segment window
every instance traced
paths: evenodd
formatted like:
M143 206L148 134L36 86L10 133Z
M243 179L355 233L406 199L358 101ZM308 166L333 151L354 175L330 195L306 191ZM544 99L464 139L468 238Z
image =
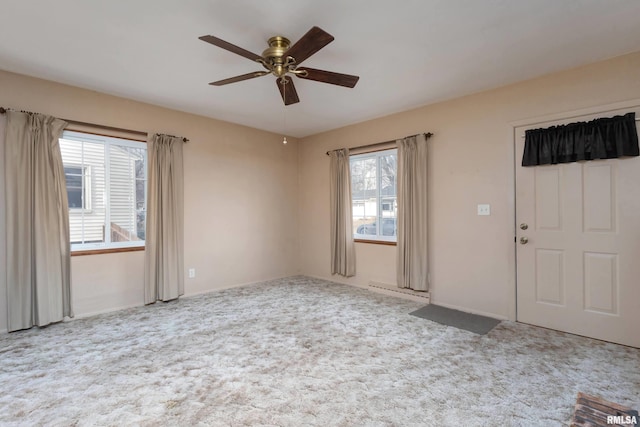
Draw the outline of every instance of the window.
M83 250L120 248L145 246L147 160L146 143L117 138L75 132L65 131L59 141L63 161L69 205L70 242L72 251Z
M391 149L377 152L350 156L352 203L353 226L354 239L374 240L396 242L396 226L397 211L396 188L397 149Z
M71 165L69 164L64 167L68 197L68 206L70 210L75 209L91 210L91 182L90 167L86 166Z

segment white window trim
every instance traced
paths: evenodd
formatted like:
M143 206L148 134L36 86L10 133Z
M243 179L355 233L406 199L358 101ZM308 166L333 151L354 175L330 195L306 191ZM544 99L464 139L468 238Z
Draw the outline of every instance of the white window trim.
M105 154L105 182L108 183L110 170L109 164L108 147L115 145L136 148L144 148L146 153L147 146L144 142L132 141L113 137L90 134L73 131L63 131L61 139L73 140L83 142L96 142L104 144ZM104 250L128 248L145 247L146 239L141 241L117 242L111 242L111 235L109 230L108 234L105 230L105 238L106 242L94 243L71 243L71 252L98 250ZM106 209L105 216L105 226L110 223L110 209ZM105 185L105 194L106 200L110 200L110 192L109 185ZM144 205L146 214L147 201L145 192L145 198ZM84 216L85 212L83 209L77 213ZM145 176L146 181L148 178L148 170ZM134 175L134 181L137 179Z
M69 207L69 213L75 215L79 214L83 212L88 213L92 213L92 195L91 176L92 170L90 165L84 165L72 163L67 163L65 167L77 168L82 170L82 185L84 206L80 208L73 208Z

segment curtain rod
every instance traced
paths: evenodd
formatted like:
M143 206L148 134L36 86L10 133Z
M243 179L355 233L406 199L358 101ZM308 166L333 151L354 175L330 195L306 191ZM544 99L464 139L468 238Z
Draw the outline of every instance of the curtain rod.
M144 136L145 138L148 137L148 133L146 132L128 129L97 124L68 119L63 118L61 119L73 125L77 125L95 127L106 130L109 130L119 132L124 132L136 135ZM11 109L9 109L2 107L0 107L0 114L4 114ZM182 138L185 143L190 141L186 138ZM28 114L32 112L26 111L21 111ZM176 137L172 135L168 135L166 136Z
M350 149L363 149L372 148L383 145L393 143L398 140L397 139L393 139L395 140L392 140L376 143L365 145L354 147L350 147ZM428 133L424 133L425 137L428 138L434 135L430 132L426 132ZM421 134L417 134L415 135L411 135L404 138L407 138L420 135ZM326 152L327 157L329 155L332 150Z

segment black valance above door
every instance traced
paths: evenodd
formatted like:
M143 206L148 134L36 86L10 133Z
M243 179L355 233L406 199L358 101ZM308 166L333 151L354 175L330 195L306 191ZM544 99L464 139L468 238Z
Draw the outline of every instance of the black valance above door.
M607 118L602 118L587 122L580 122L540 129L527 130L525 134L525 144L522 162L522 166L530 166L574 162L582 160L607 159L625 156L639 156L638 136L636 128L635 113L633 112L624 115Z

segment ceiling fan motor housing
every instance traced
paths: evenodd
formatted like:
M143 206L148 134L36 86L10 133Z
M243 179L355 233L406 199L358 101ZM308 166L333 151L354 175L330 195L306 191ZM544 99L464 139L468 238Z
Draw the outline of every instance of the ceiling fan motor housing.
M282 77L290 70L285 64L285 60L284 55L288 50L290 46L290 40L281 36L275 36L268 39L269 48L263 51L262 56L267 64L262 64L277 77Z

